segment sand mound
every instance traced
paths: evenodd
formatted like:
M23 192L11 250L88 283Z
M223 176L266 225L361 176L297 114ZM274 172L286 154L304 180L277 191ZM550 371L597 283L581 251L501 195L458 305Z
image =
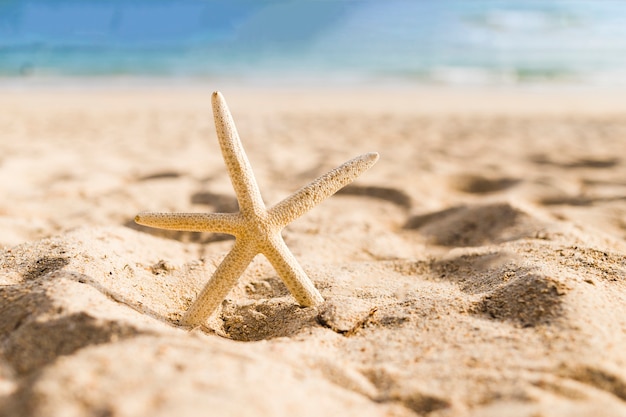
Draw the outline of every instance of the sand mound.
M478 415L490 409L548 410L564 406L563 413L583 410L592 413L600 403L605 413L623 413L626 381L617 365L624 360L626 302L626 263L623 256L609 249L568 244L576 238L561 235L558 240L523 238L477 247L458 248L444 255L418 260L365 261L329 265L322 262L307 267L327 301L318 308L299 308L262 258L258 259L223 306L212 328L220 337L176 329L178 317L202 283L192 272L201 268L203 277L211 274L210 262L164 265L159 257L183 251L182 244L119 228L115 229L80 229L66 235L18 246L3 254L3 268L15 272L1 289L2 356L8 379L5 415L82 415L95 412L116 415L195 414L197 403L226 414L241 415L252 412L312 414L349 411L350 415L411 415L464 410L469 405ZM114 251L110 245L121 239L128 251ZM572 399L587 405L580 409L568 405ZM238 344L233 341L260 341L264 344ZM313 408L308 397L322 398ZM429 375L428 379L416 379L414 375ZM280 397L288 388L289 398Z
M475 206L457 206L433 213L411 217L405 225L406 229L419 229L420 233L429 237L431 242L435 244L452 247L479 246L530 237L536 237L547 227L546 223L537 220L525 212L507 203L494 204Z

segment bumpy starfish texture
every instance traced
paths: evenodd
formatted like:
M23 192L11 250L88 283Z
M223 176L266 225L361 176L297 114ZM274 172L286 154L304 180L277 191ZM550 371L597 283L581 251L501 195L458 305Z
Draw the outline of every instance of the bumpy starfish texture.
M219 266L182 319L182 324L195 326L204 324L235 285L238 279L255 256L260 253L268 259L298 303L303 306L313 306L324 302L322 297L286 245L280 231L287 225L355 179L378 160L378 153L368 153L357 157L320 177L269 209L266 209L251 167L240 140L232 117L221 93L215 92L212 97L214 116L219 143L240 208L239 213L139 213L134 221L147 226L182 231L197 231L227 233L235 236L236 240L232 249Z

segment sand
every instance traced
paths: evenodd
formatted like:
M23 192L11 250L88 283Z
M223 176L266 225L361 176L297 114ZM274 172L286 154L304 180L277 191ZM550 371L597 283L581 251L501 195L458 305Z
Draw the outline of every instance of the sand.
M284 90L223 88L267 204L275 203L315 177L361 153L378 150L382 159L357 181L289 226L283 237L327 302L316 308L299 308L265 258L257 256L206 328L188 331L175 324L234 242L225 235L158 231L133 224L137 211L236 211L236 202L219 150L212 122L210 94L216 85L166 89L58 89L4 90L0 98L0 416L456 416L625 416L626 404L626 103L609 93L573 92L414 90Z

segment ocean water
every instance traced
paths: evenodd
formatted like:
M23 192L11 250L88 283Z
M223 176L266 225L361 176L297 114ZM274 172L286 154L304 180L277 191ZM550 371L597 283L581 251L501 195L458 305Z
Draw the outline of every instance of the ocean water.
M0 0L0 77L7 79L102 77L195 79L228 78L235 80L281 80L348 83L406 82L419 84L506 85L545 83L613 86L626 84L626 2L606 0L315 0L273 1L265 0L82 0Z

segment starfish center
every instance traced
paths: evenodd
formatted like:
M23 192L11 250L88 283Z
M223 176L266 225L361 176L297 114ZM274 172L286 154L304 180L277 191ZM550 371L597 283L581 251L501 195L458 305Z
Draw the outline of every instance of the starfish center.
M272 224L266 218L256 217L252 219L248 219L246 223L246 227L244 231L246 237L248 237L254 240L264 240L268 237L280 232L280 228L277 227Z

